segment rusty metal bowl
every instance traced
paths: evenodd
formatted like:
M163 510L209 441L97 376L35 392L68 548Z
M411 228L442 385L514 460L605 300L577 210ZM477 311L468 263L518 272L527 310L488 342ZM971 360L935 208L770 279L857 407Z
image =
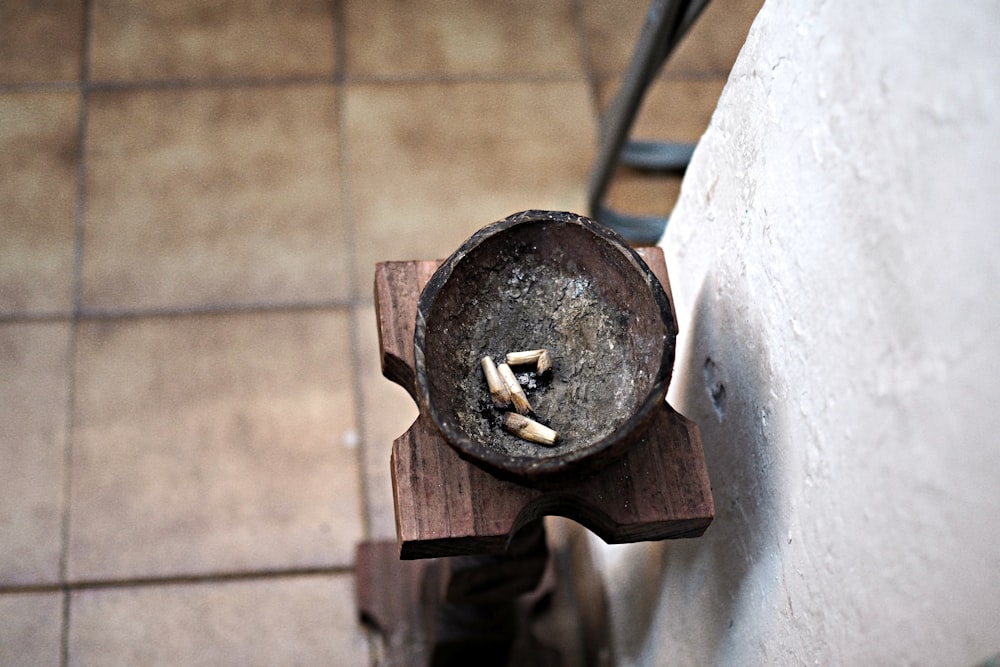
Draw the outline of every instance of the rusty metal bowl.
M530 480L595 472L623 453L665 399L673 364L677 329L669 300L661 284L634 250L618 234L586 218L563 212L525 211L481 229L442 264L420 295L415 332L415 366L418 402L422 413L430 417L445 439L460 455L501 475ZM507 352L547 347L553 359L552 374L540 375L517 368L537 420L560 433L554 447L522 440L502 427L503 410L493 405L479 362L485 354L500 363Z

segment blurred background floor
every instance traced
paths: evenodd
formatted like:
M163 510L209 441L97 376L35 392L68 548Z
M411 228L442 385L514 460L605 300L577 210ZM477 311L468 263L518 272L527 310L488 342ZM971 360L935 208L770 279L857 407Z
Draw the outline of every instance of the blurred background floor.
M0 9L0 665L113 664L368 664L372 653L353 609L353 549L358 540L395 536L388 459L391 441L408 427L417 411L404 391L380 377L372 297L375 261L443 258L482 225L527 208L584 211L599 110L614 95L642 22L647 4L600 0L382 3L318 0L143 3L136 0L15 2ZM654 84L635 130L642 137L695 141L704 130L760 0L714 0ZM615 207L637 213L669 213L680 179L621 172L609 195Z

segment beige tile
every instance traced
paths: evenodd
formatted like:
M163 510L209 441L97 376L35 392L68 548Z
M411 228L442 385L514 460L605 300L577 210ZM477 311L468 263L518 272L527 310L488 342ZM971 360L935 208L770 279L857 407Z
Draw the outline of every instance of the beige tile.
M68 403L70 326L66 323L27 323L23 324L0 324L0 409L0 506L0 585L55 583L59 578L63 497L64 459Z
M613 179L604 199L605 204L619 213L642 216L669 216L679 196L682 179L681 175L646 173L620 168Z
M93 94L87 142L88 202L84 240L83 299L85 306L107 308L153 308L225 303L292 302L345 298L350 294L348 258L340 212L338 154L335 115L335 91L328 86L224 90L176 90Z
M665 78L656 80L648 89L631 131L632 138L696 143L707 128L726 82L725 76L705 79L687 79ZM602 108L606 108L620 87L620 79L602 81L599 86L599 98Z
M389 86L352 86L347 89L346 110L351 207L355 220L357 279L361 295L370 296L375 261L443 258L455 250L461 242L482 226L527 208L584 211L586 182L594 154L595 121L586 86L583 82L416 84Z
M395 538L395 518L391 480L390 459L393 440L405 432L417 417L418 411L413 400L402 387L384 378L381 373L378 337L374 307L370 306L355 310L356 337L359 347L362 401L363 405L363 455L369 534L370 539Z
M763 0L712 0L669 58L663 70L665 74L682 72L724 74L730 70L743 43L750 25L760 8ZM584 7L584 21L590 46L591 67L599 74L623 73L627 68L651 3L622 3L615 0L586 0Z
M627 69L634 48L645 20L649 2L630 2L624 3L617 0L585 0L583 4L583 21L589 48L590 69L595 72L603 75L623 73Z
M0 208L0 304L0 313L69 313L72 309L75 209L77 182L79 96L75 93L13 93L0 95Z
M422 75L583 75L583 65L571 2L566 0L539 3L531 0L511 0L501 3L484 0L458 3L439 0L422 0L391 4L352 0L346 3L345 12L348 75L386 77Z
M82 50L84 3L77 0L49 0L45 2L0 2L0 83L20 83L76 80L80 74L80 62Z
M62 593L34 593L0 594L0 665L59 665L61 652Z
M359 473L347 313L315 312L228 315L83 322L78 333L69 577L74 580L331 566L349 564L361 530Z
M83 590L72 593L68 662L72 665L178 665L222 667L228 665L366 665L368 658L364 637L355 616L354 597L350 576L319 576L126 588Z
M93 9L91 51L91 77L97 80L114 80L319 76L332 75L335 67L334 27L330 3L323 0L293 0L285 2L268 2L264 0L225 0L209 3L186 0L153 3L136 0L95 0Z

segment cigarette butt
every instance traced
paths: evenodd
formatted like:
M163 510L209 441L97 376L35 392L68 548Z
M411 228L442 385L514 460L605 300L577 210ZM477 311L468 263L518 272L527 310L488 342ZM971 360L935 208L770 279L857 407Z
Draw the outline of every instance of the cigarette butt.
M500 374L493 360L488 356L484 356L481 360L481 364L494 404L499 407L503 407L511 403L511 395L506 383Z
M503 425L509 431L522 439L546 445L553 445L557 439L558 435L556 431L520 414L514 413L507 413L504 417Z
M552 370L552 361L547 349L542 349L536 363L536 370L539 375L542 375Z
M506 364L513 366L517 366L537 363L540 356L546 350L540 349L530 350L511 352L506 354Z
M536 365L536 370L539 375L546 373L551 370L552 366L551 357L547 349L543 349L527 350L507 353L506 358L507 365L516 366L534 364Z
M531 407L519 382L510 367L507 363L501 363L497 368L510 393L510 399L513 404L516 411L523 415L531 412Z

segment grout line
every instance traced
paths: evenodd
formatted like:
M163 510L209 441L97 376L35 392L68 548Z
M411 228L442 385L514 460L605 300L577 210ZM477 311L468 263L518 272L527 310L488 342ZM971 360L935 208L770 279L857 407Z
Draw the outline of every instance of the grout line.
M589 87L591 100L595 113L595 118L599 119L600 112L599 95L599 82L598 75L594 66L593 51L590 41L585 18L585 12L582 0L574 0L573 5L574 22L577 34L583 71Z
M349 310L358 306L370 305L371 301L361 298L355 299L349 298L295 302L254 302L243 304L236 303L228 304L223 303L170 307L110 308L80 306L69 313L63 312L38 313L24 312L0 313L0 324L43 322L121 320L147 318L167 318L201 316L223 316L236 314L297 312L327 310Z
M86 88L93 92L122 92L176 90L233 89L275 88L299 86L323 86L332 84L330 77L325 75L304 75L302 76L270 77L241 77L174 79L155 79L131 81L99 81L87 83Z
M46 323L72 321L74 314L71 310L70 312L18 312L0 313L0 324L27 323Z
M231 582L300 578L307 577L351 575L354 571L353 565L280 569L240 572L220 572L200 574L153 576L116 579L86 579L49 584L5 585L0 587L0 594L69 592L87 590L182 585L195 585Z
M68 665L70 649L69 642L71 616L71 600L70 589L67 585L72 509L72 488L75 430L76 368L79 316L82 298L82 274L84 231L86 207L86 139L88 131L89 95L87 84L90 73L90 48L92 4L88 0L84 0L82 8L83 16L82 24L79 98L75 210L74 215L74 249L72 285L73 316L70 325L70 338L68 342L67 367L68 382L66 408L66 428L63 464L63 498L59 568L59 577L62 594L62 616L60 632L60 666Z
M331 77L316 75L317 76L201 79L156 79L121 81L65 82L58 81L48 82L0 83L0 94L26 92L59 92L80 91L104 93L109 92L129 92L222 89L256 89L301 86L312 86L331 85Z
M303 86L323 86L348 84L397 86L431 84L548 83L580 81L587 73L522 74L502 73L426 73L391 75L347 74L345 65L338 63L332 75L313 75L278 77L155 79L120 81L61 82L0 83L0 93L80 91L101 93L114 92L147 92L181 90L240 89L258 89ZM346 51L342 56L346 61Z
M366 444L368 435L364 423L365 407L362 376L364 366L361 356L359 311L364 304L360 298L361 286L357 284L357 232L351 204L349 177L350 154L346 123L346 86L339 85L335 93L335 125L337 134L339 191L344 238L349 251L347 261L351 287L350 292L354 306L350 310L349 325L350 362L351 366L355 429L358 436L358 445L355 450L358 479L359 507L363 539L368 539L372 533L365 459ZM337 79L342 82L346 80L347 60L345 16L342 1L333 0L335 49L337 56Z
M389 75L377 75L367 74L345 75L344 80L347 83L365 85L412 85L426 84L511 83L553 83L578 81L585 77L585 72L573 73L553 73L549 74L537 73L520 74L502 73L456 73L436 72L434 73L424 73Z
M594 169L594 164L601 141L602 111L600 100L600 84L594 64L594 55L589 33L587 27L583 0L574 0L573 5L574 19L580 51L582 64L587 84L592 112L592 130L595 142L595 152L591 158L591 167L587 175ZM596 217L598 211L586 210L587 215ZM584 186L588 202L590 198L589 186ZM590 205L585 205L584 209L589 209Z
M136 319L143 318L172 318L202 316L223 316L236 314L297 312L321 310L344 310L352 308L355 304L353 298L295 302L262 302L242 304L236 303L229 304L223 303L170 307L128 308L121 309L94 307L81 307L78 313L79 319L86 320Z
M662 82L679 82L688 81L695 82L725 80L730 76L730 70L681 70L667 71L665 67L652 79L651 83ZM592 73L596 84L612 82L624 79L625 71L601 70L596 70Z
M178 90L246 90L300 86L358 85L395 86L450 84L528 83L566 83L583 79L590 83L595 97L597 84L624 77L625 72L598 69L594 66L590 52L590 40L583 25L576 28L581 45L583 66L581 73L529 74L424 73L391 75L365 74L348 74L346 68L347 52L338 55L338 62L332 75L317 75L278 77L199 79L152 79L129 81L48 81L24 83L0 83L0 94L31 92L134 92ZM663 71L655 80L678 81L698 81L729 78L730 69L694 70Z
M62 616L60 632L60 665L68 665L69 653L70 604L70 589L67 585L72 499L73 455L73 444L75 437L76 365L78 329L78 321L74 318L71 322L67 353L68 375L65 418L66 428L63 459L62 500L62 521L60 529L59 588L62 592Z
M360 304L360 287L357 283L356 228L350 199L349 168L350 163L346 119L346 101L349 58L346 40L346 14L342 0L333 0L335 51L337 55L336 78L338 86L335 92L337 138L339 162L338 169L341 209L346 240L349 248L348 265L350 280L350 293L354 302ZM364 366L361 356L360 337L359 307L353 307L350 313L349 326L350 361L352 373L352 389L354 396L354 418L358 444L355 451L358 479L359 509L362 541L371 539L372 531L371 508L369 504L369 485L367 476L366 455L369 437L365 423L365 396L363 390L362 370ZM378 638L365 623L359 623L358 629L363 635L367 651L369 667L378 667Z
M333 82L338 85L343 84L346 78L348 58L346 39L346 18L342 0L330 0L330 8L332 20L332 38L334 42L334 54L335 60L334 67Z
M368 499L369 488L365 455L368 444L368 434L365 424L364 417L366 404L363 389L362 372L363 366L361 355L359 329L360 325L359 314L360 308L356 308L351 311L349 338L351 348L352 386L355 397L355 428L358 435L358 445L355 451L357 461L359 481L358 490L360 496L359 501L359 507L361 515L362 539L366 540L371 538L372 532L371 510Z
M336 59L334 71L335 95L335 127L337 134L340 207L345 240L349 249L347 256L351 300L354 304L349 313L349 327L350 361L352 373L352 390L354 394L354 417L358 443L355 450L358 479L359 507L362 539L371 539L371 522L365 461L366 444L368 435L364 423L365 404L361 374L363 365L360 355L359 320L360 291L357 283L356 232L350 200L349 171L349 152L345 119L346 107L346 86L348 66L348 51L346 43L346 16L342 0L331 0L333 27L334 51ZM368 664L373 667L377 664L376 637L361 624L361 631L365 637L368 650Z
M0 94L9 93L22 93L39 92L43 93L58 92L76 92L82 88L80 82L76 81L51 81L47 82L0 83Z

